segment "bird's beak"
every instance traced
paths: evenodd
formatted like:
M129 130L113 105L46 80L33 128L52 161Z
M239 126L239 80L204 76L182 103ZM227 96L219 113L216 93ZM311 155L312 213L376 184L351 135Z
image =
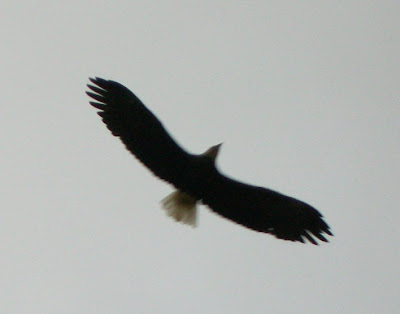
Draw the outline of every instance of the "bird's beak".
M215 156L217 156L222 146L223 142L221 143L220 143L214 146Z

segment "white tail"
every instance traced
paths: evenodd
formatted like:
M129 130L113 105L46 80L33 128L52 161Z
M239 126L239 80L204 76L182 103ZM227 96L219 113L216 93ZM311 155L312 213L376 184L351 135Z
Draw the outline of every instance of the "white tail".
M161 201L162 206L166 211L168 216L172 217L177 221L190 225L193 227L195 227L197 223L197 208L196 206L197 200L191 196L181 191L177 190L166 197Z

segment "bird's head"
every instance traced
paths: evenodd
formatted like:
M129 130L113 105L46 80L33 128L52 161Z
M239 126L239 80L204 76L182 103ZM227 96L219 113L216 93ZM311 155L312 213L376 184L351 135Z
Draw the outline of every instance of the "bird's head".
M216 145L215 145L206 150L202 155L211 158L214 163L218 155L220 148L221 147L223 143L221 143Z

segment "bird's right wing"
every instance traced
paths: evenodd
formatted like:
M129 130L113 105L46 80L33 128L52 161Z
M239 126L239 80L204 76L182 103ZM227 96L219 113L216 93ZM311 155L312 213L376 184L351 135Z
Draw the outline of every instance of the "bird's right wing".
M89 102L94 107L100 110L98 114L114 136L118 136L128 149L146 166L156 175L160 178L182 189L187 181L185 175L190 172L191 163L193 159L191 154L186 152L174 141L154 114L148 109L144 105L128 88L114 81L97 78L93 79L89 78L93 85L87 85L92 92L86 93L97 102Z
M204 204L209 206L212 210L226 218L249 228L257 231L271 234L280 239L303 242L307 240L314 244L317 244L316 238L327 243L327 240L323 234L332 235L329 227L323 219L323 216L313 207L299 200L265 188L250 185L229 178L216 171L205 192L202 200Z

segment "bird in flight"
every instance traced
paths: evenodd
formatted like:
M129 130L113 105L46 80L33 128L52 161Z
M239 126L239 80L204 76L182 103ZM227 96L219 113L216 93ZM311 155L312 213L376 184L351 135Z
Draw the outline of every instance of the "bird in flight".
M196 204L201 203L206 205L214 212L226 218L250 229L272 235L279 239L305 243L306 239L313 244L318 245L317 239L327 243L326 235L333 236L327 223L323 220L323 216L314 208L304 202L269 189L240 182L227 177L216 168L215 162L221 147L221 143L211 147L201 154L190 154L180 147L169 134L158 119L140 100L136 95L123 85L118 82L97 78L90 78L91 84L86 85L91 91L86 92L94 101L90 101L91 105L100 110L98 114L114 136L118 136L128 150L153 173L161 179L173 185L177 190L165 198L161 202L168 215L178 221L194 226L196 225L197 209Z

